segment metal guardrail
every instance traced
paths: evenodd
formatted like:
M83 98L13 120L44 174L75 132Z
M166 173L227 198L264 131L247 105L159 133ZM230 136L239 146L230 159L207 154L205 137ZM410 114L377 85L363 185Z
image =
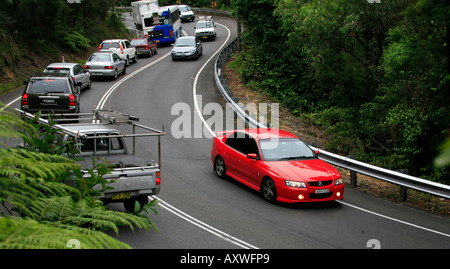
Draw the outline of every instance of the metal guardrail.
M411 176L403 173L382 168L361 162L351 158L337 155L314 147L310 147L314 150L319 150L319 158L331 164L351 171L351 181L352 186L356 186L356 172L400 186L400 195L402 200L406 201L408 188L445 198L450 199L450 186L443 184ZM225 79L222 71L225 64L233 52L237 51L239 46L237 38L227 46L219 55L215 63L214 74L216 85L227 102L230 103L235 112L248 123L260 128L264 128L268 127L261 124L253 118L246 114L244 109L236 103L232 96L232 92L225 83Z
M232 12L228 11L221 10L217 9L207 8L201 8L191 7L191 10L195 12L195 13L208 14L212 14L226 16L232 16Z

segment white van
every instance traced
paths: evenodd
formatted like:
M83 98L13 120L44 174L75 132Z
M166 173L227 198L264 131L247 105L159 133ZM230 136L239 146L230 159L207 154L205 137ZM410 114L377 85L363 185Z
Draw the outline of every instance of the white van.
M200 16L199 19L195 28L195 36L202 40L209 39L215 40L216 36L216 33L215 28L216 26L212 17L213 16Z
M192 23L195 19L195 15L194 13L189 6L185 5L178 5L178 8L181 13L180 17L182 22L192 21Z

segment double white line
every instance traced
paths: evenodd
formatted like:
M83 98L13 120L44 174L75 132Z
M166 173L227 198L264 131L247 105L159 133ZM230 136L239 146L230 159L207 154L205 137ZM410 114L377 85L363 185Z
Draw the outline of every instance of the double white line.
M258 248L250 244L232 236L209 225L191 216L176 208L159 198L155 196L150 196L150 199L157 200L159 201L158 205L165 209L181 218L202 229L236 245L245 249L258 249Z

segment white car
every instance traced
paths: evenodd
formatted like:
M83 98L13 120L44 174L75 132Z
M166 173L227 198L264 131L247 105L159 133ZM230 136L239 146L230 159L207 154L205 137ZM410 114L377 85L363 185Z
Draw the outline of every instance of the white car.
M194 21L195 20L195 16L194 13L189 6L185 5L178 5L179 10L181 13L180 18L182 22L190 21Z
M216 28L216 26L212 17L213 16L208 16L206 17L199 17L199 20L195 28L195 36L202 40L206 39L210 39L215 40L216 36L215 26Z
M119 57L125 61L126 66L129 66L130 62L128 62L132 59L135 64L137 61L137 55L135 47L127 40L125 39L111 39L109 40L104 40L99 46L99 51L105 50L110 51L116 53Z

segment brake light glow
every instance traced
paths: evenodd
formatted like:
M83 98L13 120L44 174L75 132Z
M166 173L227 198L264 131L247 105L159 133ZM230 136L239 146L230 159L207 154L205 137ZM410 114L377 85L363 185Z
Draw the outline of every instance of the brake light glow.
M72 94L70 94L69 109L74 109L76 106L76 99L74 95Z
M86 69L90 69L90 66L84 65L83 68Z
M105 66L104 69L113 69L113 66Z
M160 171L156 172L156 185L160 185L161 181Z
M26 92L24 95L23 93L22 100L22 105L24 106L28 106L29 102L28 104L28 95Z

